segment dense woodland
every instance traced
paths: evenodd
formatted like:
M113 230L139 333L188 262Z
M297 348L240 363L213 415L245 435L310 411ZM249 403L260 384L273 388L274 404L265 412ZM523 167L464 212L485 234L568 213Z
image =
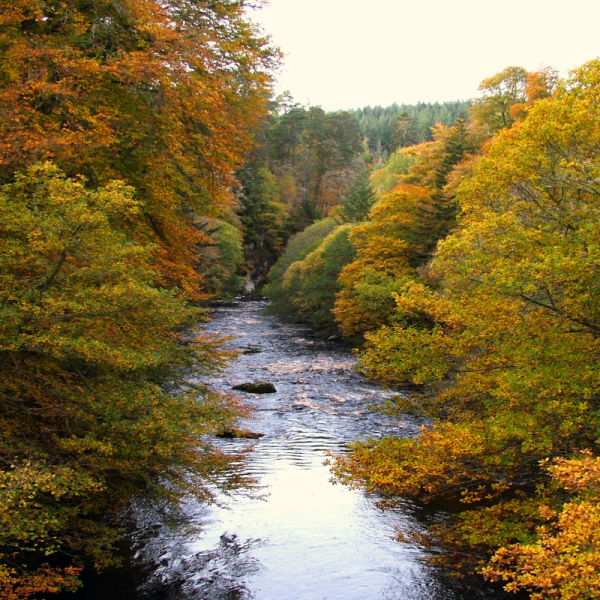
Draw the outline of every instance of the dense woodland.
M318 107L298 105L288 94L271 98L271 75L281 56L250 23L240 1L34 0L0 2L0 596L12 600L42 597L79 588L82 568L103 569L118 562L115 548L122 531L118 517L133 497L144 497L166 510L189 493L209 503L218 492L253 488L236 467L244 457L216 451L210 438L248 413L235 399L189 383L186 374L218 370L231 357L197 330L211 300L257 291L272 298L274 311L312 325L321 335L342 337L360 349L359 367L366 376L402 392L385 408L395 415L424 414L430 423L417 438L386 438L354 444L350 455L331 459L338 481L381 493L390 503L405 497L459 507L450 519L413 538L457 573L474 572L538 599L591 599L600 596L600 484L598 374L600 211L600 61L589 62L562 81L551 68L531 73L513 66L481 82L479 97L470 101L381 107L327 113Z
M448 126L453 125L458 117L466 115L471 104L470 100L439 103L419 103L415 105L400 105L394 104L388 107L367 107L353 111L358 123L362 138L368 140L369 150L374 154L387 156L399 148L432 140L432 133L431 128L438 123Z
M77 587L83 565L103 569L116 561L114 550L121 533L116 518L134 495L143 495L163 507L188 493L208 502L219 488L232 490L252 484L236 475L237 456L227 456L213 448L209 437L245 413L235 400L188 383L185 373L217 370L227 358L216 340L206 339L194 329L203 316L202 300L239 289L237 267L243 260L236 207L237 172L253 144L253 132L268 113L270 74L280 55L248 24L242 2L66 0L62 3L26 0L0 3L0 253L0 596L7 599L34 598Z
M309 323L327 335L339 334L360 347L359 369L368 377L401 392L386 408L392 415L427 415L430 423L417 438L390 437L356 443L348 455L333 458L333 470L339 481L383 494L388 504L404 498L456 507L451 518L409 538L432 550L432 558L458 573L477 572L513 591L528 591L534 599L591 599L600 596L600 486L598 366L600 210L600 60L583 65L563 81L550 68L532 74L513 66L483 81L466 117L459 116L453 124L432 127L432 140L395 150L383 165L373 161L369 178L358 178L329 216L296 236L273 268L267 292L279 311Z

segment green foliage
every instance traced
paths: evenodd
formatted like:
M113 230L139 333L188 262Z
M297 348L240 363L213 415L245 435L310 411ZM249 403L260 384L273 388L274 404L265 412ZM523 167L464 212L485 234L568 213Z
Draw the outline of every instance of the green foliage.
M353 270L346 271L340 278L341 288L337 298L334 310L338 324L346 337L355 338L358 342L365 332L396 321L401 318L394 299L396 294L401 293L406 283L411 280L410 276L391 275L376 268L367 266L358 273L355 280Z
M262 284L290 235L303 230L314 222L330 215L364 166L360 153L362 149L358 127L352 114L344 111L327 113L318 107L301 107L287 94L272 102L272 112L258 132L258 146L248 158L247 165L238 173L243 185L240 195L240 205L238 213L242 220L247 269L254 283Z
M384 195L392 191L400 182L402 175L407 175L411 166L415 163L415 158L400 149L390 155L390 156L383 166L371 175L370 182L378 196Z
M244 263L244 254L241 239L241 233L239 229L227 222L214 219L207 219L204 230L211 239L212 243L201 248L200 252L203 259L202 263L204 270L202 274L206 291L214 294L220 298L230 298L242 288L243 280L237 273Z
M396 148L401 148L411 146L418 143L418 138L415 124L405 109L398 116L395 122L392 137L392 146Z
M322 218L328 216L330 210L337 202L338 191L347 185L348 176L354 173L352 163L361 150L359 130L356 121L350 113L342 111L327 113L318 107L304 108L295 106L280 114L275 114L269 122L265 133L266 139L266 158L272 171L279 177L287 173L292 174L296 184L295 197L288 200L290 210L298 223L296 231L305 227L313 221L315 213Z
M354 184L347 193L344 200L341 205L338 213L343 221L355 223L366 219L375 201L375 195L369 181L369 174L365 172L359 176Z
M273 303L274 310L284 314L294 314L295 310L290 297L282 288L285 274L289 267L297 261L302 261L308 254L319 246L322 242L338 225L335 219L328 218L316 222L300 233L291 238L284 252L272 268L269 274L269 284L265 287L264 292Z
M130 240L122 231L123 225L135 219L145 208L131 187L117 181L95 190L86 189L84 179L69 179L50 163L33 167L0 190L0 428L3 434L0 443L0 558L9 565L0 571L0 589L12 594L12 582L26 582L37 576L43 583L62 576L58 571L48 574L41 562L65 553L77 561L91 560L99 569L112 561L111 550L119 532L109 519L122 509L132 494L142 493L174 499L187 492L203 500L212 498L215 490L207 482L236 460L214 450L201 436L214 432L242 413L232 401L186 383L182 378L186 369L206 372L219 367L225 357L214 342L195 335L186 340L176 332L195 323L200 313L186 304L183 294L158 285L158 275L152 264L153 247ZM41 569L37 575L20 566L24 562ZM179 393L168 393L163 383L179 388ZM243 482L234 478L222 484L236 486Z
M342 268L353 260L355 256L355 248L348 237L353 225L347 224L338 227L326 237L320 245L302 260L294 262L286 271L283 279L282 290L291 301L297 315L316 329L328 333L333 333L336 329L334 317L331 311L334 305L336 294L340 291L341 287L337 280Z
M237 173L243 188L239 194L239 206L237 212L242 223L244 253L247 271L254 275L255 279L260 281L265 277L270 267L281 253L288 235L287 228L289 217L288 207L281 201L280 185L270 169L255 158Z
M470 105L470 101L456 101L441 103L419 103L415 105L400 105L394 104L388 107L367 107L355 110L354 114L358 122L361 135L368 140L369 148L372 153L379 156L390 154L398 148L432 140L431 127L438 123L448 126L453 125L457 118L466 113Z

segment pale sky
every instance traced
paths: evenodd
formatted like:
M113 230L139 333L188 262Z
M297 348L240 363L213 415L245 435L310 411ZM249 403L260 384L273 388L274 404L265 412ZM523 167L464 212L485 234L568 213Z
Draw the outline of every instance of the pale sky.
M299 103L322 106L326 110L348 109L369 105L443 101L474 98L481 80L513 65L535 70L541 66L552 66L563 73L600 55L600 0L428 0L270 0L270 5L249 14L285 53L284 66L278 76L276 94L288 89Z

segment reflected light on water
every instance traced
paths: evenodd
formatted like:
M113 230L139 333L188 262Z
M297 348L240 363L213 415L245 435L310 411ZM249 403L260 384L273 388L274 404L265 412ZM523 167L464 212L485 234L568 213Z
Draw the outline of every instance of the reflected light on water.
M443 572L422 561L424 554L418 547L393 541L395 530L423 530L418 511L407 505L383 512L376 507L377 498L331 482L329 469L323 464L328 452L343 453L347 443L357 438L418 434L419 421L407 420L399 423L390 417L369 411L366 406L385 401L391 394L364 380L354 369L355 360L349 348L312 338L307 327L280 323L276 318L263 315L264 302L243 302L219 309L205 329L209 334L235 337L228 346L242 351L234 363L224 374L202 381L221 391L231 393L231 386L246 382L267 381L274 384L278 393L259 395L240 393L255 409L255 418L242 425L265 435L254 442L244 472L258 478L263 486L264 499L246 497L222 498L222 506L206 507L190 499L182 504L186 519L201 533L174 527L161 514L140 502L131 509L138 526L131 537L139 583L134 594L127 588L111 594L111 600L391 600L489 600L509 597L502 592L487 586L480 580L451 580ZM226 439L216 441L225 450L239 450L248 440ZM72 600L95 600L100 597L89 587Z

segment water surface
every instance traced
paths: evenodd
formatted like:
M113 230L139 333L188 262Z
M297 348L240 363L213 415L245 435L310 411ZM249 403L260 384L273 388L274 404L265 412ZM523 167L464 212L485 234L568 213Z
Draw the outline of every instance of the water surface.
M200 534L173 528L159 515L141 504L134 509L139 526L131 539L137 571L135 586L131 581L112 585L111 600L224 600L243 599L274 600L471 600L509 597L479 580L453 580L440 570L425 563L423 550L394 540L396 530L423 529L423 520L439 517L409 504L383 512L376 506L377 497L331 483L328 467L323 464L328 452L345 452L347 443L357 438L417 434L419 422L397 420L368 410L367 405L383 403L391 393L368 382L354 370L356 361L350 349L340 344L315 338L308 327L282 323L277 317L264 315L265 302L253 301L221 306L204 329L209 333L235 337L227 345L242 352L229 369L220 376L202 380L219 390L230 393L233 385L264 380L276 385L276 394L238 394L255 407L255 418L244 425L265 436L258 440L218 440L225 450L237 450L247 444L253 445L244 472L260 479L265 498L223 498L221 507L208 507L189 500L183 508L189 522L199 526ZM100 597L92 585L80 597L90 600Z

